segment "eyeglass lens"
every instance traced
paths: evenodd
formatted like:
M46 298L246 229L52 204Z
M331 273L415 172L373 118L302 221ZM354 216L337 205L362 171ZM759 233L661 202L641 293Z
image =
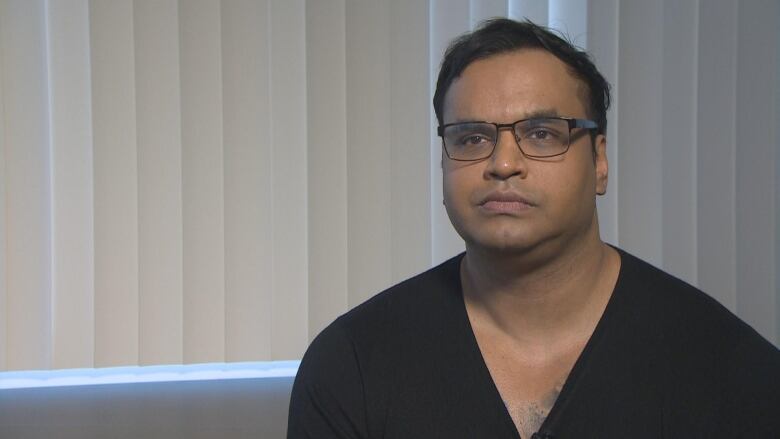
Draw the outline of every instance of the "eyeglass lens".
M536 157L546 157L558 155L564 153L569 145L569 126L567 120L551 118L540 118L521 121L514 125L515 138L524 154ZM490 157L498 139L498 130L496 124L477 122L468 122L447 126L443 132L444 146L449 157L458 160L475 160Z

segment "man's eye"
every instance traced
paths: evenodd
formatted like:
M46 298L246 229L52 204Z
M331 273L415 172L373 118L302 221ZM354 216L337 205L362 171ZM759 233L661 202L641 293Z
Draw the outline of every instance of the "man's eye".
M469 146L477 146L485 144L490 142L489 138L483 135L477 134L472 134L474 135L469 135L462 138L460 142L462 145Z
M527 133L525 137L529 139L540 140L552 140L558 138L558 135L554 131L544 128L539 128L531 130Z

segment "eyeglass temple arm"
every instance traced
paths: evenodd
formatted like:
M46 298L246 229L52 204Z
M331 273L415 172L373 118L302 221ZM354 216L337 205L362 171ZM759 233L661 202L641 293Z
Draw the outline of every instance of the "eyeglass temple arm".
M595 122L590 120L584 119L569 119L573 122L573 127L577 128L594 129L598 128L598 124Z

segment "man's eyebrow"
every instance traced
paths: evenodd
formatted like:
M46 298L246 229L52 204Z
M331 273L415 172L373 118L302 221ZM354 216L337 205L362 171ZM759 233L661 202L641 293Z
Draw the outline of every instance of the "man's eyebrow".
M526 113L522 119L544 118L547 117L559 117L560 113L555 109L549 108L543 109L535 110L529 113Z
M560 113L556 109L550 108L545 108L541 109L535 110L524 114L518 120L522 120L538 118L555 117L560 117ZM463 117L465 118L458 118L451 122L446 123L449 124L464 123L475 122L493 122L495 121L486 120L485 118Z

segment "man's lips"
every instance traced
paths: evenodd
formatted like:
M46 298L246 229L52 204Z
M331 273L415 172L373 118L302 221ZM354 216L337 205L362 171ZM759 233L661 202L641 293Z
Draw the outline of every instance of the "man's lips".
M480 202L479 206L482 210L493 213L507 214L518 213L526 211L535 206L535 204L522 195L512 192L492 192L484 197Z

